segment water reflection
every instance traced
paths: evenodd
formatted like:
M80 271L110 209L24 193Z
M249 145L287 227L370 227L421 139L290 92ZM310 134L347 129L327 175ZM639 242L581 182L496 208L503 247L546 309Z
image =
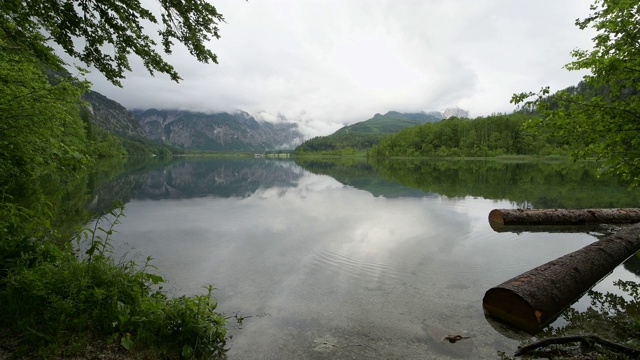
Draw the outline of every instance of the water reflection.
M230 359L317 359L355 357L394 359L429 359L460 355L454 350L441 346L432 338L444 330L472 337L471 358L495 358L497 349L512 353L519 343L501 335L486 322L480 303L487 289L529 269L578 249L596 239L588 234L496 233L488 226L487 215L492 208L511 208L526 200L536 205L538 200L484 186L494 181L483 175L485 183L470 182L463 192L461 182L451 191L443 174L441 182L432 181L434 168L415 169L426 182L411 188L409 180L378 164L302 163L305 169L292 162L247 159L243 160L202 159L179 162L138 175L140 186L133 190L117 237L131 247L130 251L153 256L159 272L175 284L174 293L197 292L208 283L216 285L220 309L229 315L249 316L241 329L232 329ZM504 177L536 177L537 167L528 175L508 174L523 167L498 166ZM567 184L578 198L587 198L578 183ZM626 190L620 186L603 190L616 199ZM474 166L456 170L460 178L464 171L483 172ZM551 181L542 185L530 184L530 189L546 186L551 196ZM553 201L572 204L568 194ZM588 188L591 197L597 197L592 187ZM563 179L582 179L568 174Z
M636 207L640 199L640 192L628 190L626 184L610 177L598 178L596 174L597 164L592 162L545 161L456 160L407 160L399 159L368 162L354 159L343 160L323 159L299 159L295 161L311 172L330 175L339 181L368 191L373 194L387 197L402 196L422 196L432 194L437 194L449 197L462 197L469 196L500 200L506 199L523 208L585 208Z

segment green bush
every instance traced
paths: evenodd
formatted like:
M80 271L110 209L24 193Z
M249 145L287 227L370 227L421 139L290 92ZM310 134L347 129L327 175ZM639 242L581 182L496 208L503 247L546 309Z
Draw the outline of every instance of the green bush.
M226 337L225 318L215 311L217 303L213 297L213 289L210 285L205 294L188 297L169 298L162 290L163 278L151 272L150 257L141 266L131 260L113 261L109 238L123 213L123 208L119 207L109 214L111 221L106 229L102 227L105 217L98 219L93 227L85 229L76 236L75 246L68 242L63 247L55 246L55 232L51 230L46 219L38 219L34 213L14 205L1 204L0 213L0 321L5 328L9 328L21 336L31 352L36 351L46 356L57 355L68 355L69 349L77 348L74 343L90 341L86 337L99 335L128 349L151 351L154 357L171 358L210 358L223 355Z

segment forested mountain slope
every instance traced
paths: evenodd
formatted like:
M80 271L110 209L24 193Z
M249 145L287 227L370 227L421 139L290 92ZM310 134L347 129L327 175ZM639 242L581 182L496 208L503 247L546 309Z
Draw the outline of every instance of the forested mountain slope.
M419 113L402 113L394 111L390 111L383 115L377 113L370 119L339 129L335 134L358 132L359 133L374 133L387 134L397 132L405 128L430 122L437 122L444 118L442 114L438 112L433 112L427 113L423 112Z
M438 112L422 113L401 113L394 111L390 111L383 115L377 114L372 118L340 129L333 134L326 136L316 137L306 141L296 148L296 153L300 154L312 152L332 152L350 150L360 150L369 149L387 135L394 133L406 128L426 123L431 123L439 121L443 119L443 115Z

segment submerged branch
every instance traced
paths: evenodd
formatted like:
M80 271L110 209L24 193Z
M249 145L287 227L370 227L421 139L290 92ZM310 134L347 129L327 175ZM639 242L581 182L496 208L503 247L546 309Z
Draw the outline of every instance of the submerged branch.
M578 342L590 345L598 344L616 352L623 353L635 357L640 356L640 350L632 348L606 340L594 335L577 335L573 336L554 337L542 339L519 349L514 355L517 357L539 348L551 345L564 344Z

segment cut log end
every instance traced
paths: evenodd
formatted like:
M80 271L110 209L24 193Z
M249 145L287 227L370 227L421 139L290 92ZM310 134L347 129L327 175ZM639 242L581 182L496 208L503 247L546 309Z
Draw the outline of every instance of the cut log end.
M490 316L498 320L512 325L531 334L535 334L540 330L542 313L538 310L534 309L529 303L516 293L508 289L496 287L487 291L483 299L483 310Z
M489 316L529 333L534 334L553 321L565 308L578 299L596 283L612 271L627 258L640 250L640 224L623 227L619 231L585 247L523 273L487 291L483 300L483 307Z
M504 218L502 214L501 210L497 209L493 209L489 214L489 220L490 222L494 222L501 225L504 225Z

